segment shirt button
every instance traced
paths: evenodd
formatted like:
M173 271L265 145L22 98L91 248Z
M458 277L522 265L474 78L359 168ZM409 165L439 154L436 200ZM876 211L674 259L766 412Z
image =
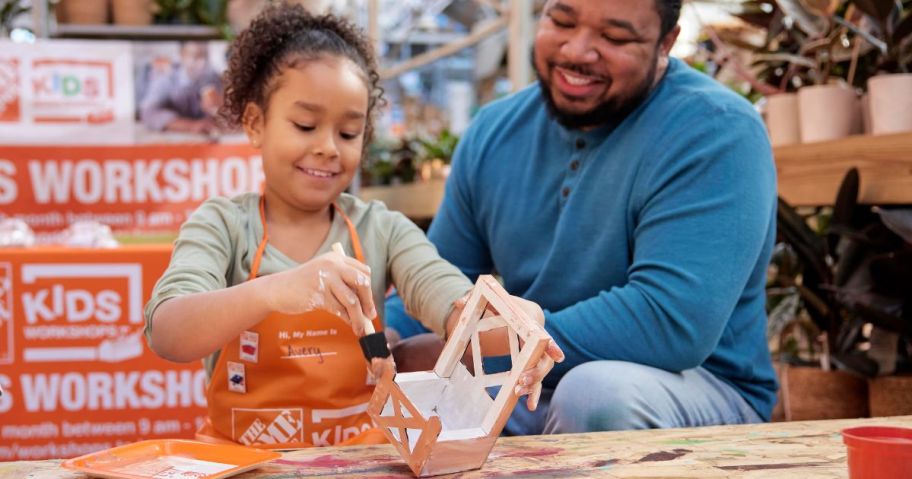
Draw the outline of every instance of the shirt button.
M564 187L561 193L564 198L568 197L571 191L569 187Z
M578 138L576 141L576 145L577 149L583 149L586 147L586 143L584 139L582 138Z
M577 160L575 160L570 163L570 169L573 171L579 170L578 169L581 163Z

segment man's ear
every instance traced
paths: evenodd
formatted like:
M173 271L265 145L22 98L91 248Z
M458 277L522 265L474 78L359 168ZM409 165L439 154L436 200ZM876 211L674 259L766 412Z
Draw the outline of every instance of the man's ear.
M668 57L673 46L679 35L681 30L680 25L675 25L675 27L670 30L660 42L660 49L663 57Z
M247 102L242 118L242 124L251 146L255 148L260 148L264 131L265 119L265 112L255 102Z

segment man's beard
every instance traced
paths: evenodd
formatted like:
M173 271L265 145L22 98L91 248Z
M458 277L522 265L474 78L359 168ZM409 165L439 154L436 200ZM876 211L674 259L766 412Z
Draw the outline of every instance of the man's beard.
M574 113L562 110L557 106L551 91L551 83L539 69L534 59L536 53L532 50L533 66L542 95L545 100L549 114L559 123L569 129L581 129L600 126L611 123L619 123L646 99L652 88L657 72L658 54L655 55L651 66L644 80L628 98L614 98L599 104L594 108L588 111L580 113ZM592 77L600 77L584 67L567 63L559 65L549 64L551 72L558 66L564 69Z

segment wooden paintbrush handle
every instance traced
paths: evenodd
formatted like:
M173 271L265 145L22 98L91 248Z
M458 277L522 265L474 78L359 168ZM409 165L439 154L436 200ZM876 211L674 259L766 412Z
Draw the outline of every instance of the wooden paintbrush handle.
M373 334L376 332L372 321L361 313L359 307L359 311L358 315L361 320L363 324L365 335ZM331 246L333 251L343 256L347 256L341 243L337 242ZM356 317L351 319L356 320Z

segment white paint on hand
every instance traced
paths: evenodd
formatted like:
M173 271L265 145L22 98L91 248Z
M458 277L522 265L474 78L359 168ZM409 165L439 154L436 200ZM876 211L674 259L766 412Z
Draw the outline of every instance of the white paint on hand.
M318 291L323 292L326 290L324 279L328 277L328 273L324 270L323 271L322 269L318 271L318 278L319 280Z
M308 310L312 310L319 309L325 305L325 299L324 295L319 293L314 293L311 297L307 303Z

